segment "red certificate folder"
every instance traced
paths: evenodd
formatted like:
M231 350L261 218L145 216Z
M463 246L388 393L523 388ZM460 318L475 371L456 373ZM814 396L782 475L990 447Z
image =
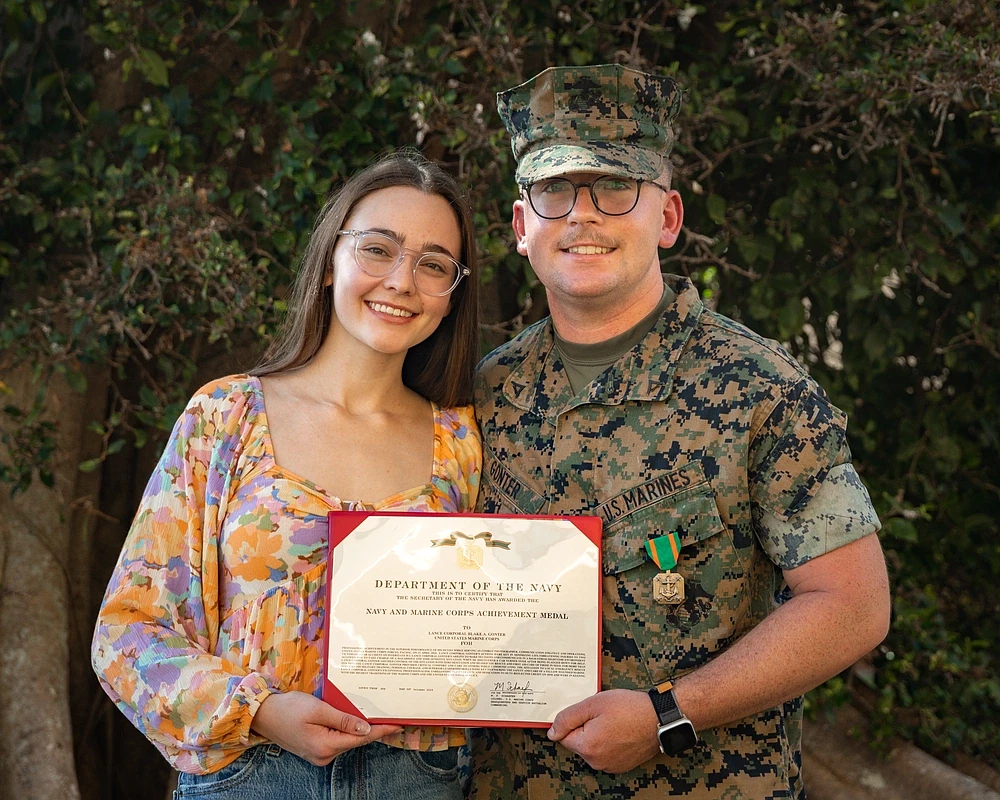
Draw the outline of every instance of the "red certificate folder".
M548 727L556 712L600 690L601 612L601 519L582 516L526 516L335 511L329 513L329 541L322 697L334 707L376 723L463 727Z

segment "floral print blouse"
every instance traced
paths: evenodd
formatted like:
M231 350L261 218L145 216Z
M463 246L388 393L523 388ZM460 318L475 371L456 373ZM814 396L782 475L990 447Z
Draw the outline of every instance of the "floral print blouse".
M144 494L102 604L92 644L92 663L105 691L178 771L206 774L221 768L264 739L249 729L254 713L269 693L297 690L320 696L329 510L357 508L275 464L260 381L244 374L210 383L196 393L178 420ZM429 512L465 512L474 509L479 486L482 444L471 406L447 409L434 406L434 463L429 483L386 498L368 509ZM384 742L409 749L438 750L464 741L461 729L453 728L408 728Z

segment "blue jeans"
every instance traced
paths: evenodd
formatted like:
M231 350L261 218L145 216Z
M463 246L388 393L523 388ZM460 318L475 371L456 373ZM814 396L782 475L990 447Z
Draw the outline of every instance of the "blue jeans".
M436 752L422 752L403 750L375 742L346 752L324 767L317 767L274 744L264 744L249 749L234 762L210 775L180 774L174 799L201 798L213 800L387 800L463 800L459 761L467 768L466 747Z

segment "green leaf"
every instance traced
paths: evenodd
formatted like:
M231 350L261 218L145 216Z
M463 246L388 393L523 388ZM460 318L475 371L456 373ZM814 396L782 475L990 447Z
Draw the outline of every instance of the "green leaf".
M40 232L48 227L50 222L50 216L47 212L41 211L34 214L32 222L33 231L37 233Z
M883 537L891 538L910 543L916 543L920 540L916 527L913 522L901 517L893 517L885 520L882 533Z
M150 387L143 385L139 391L139 397L142 404L149 408L156 408L160 405L156 395Z
M747 136L749 129L749 123L746 117L738 111L731 109L724 109L719 112L722 119L731 126L737 137L741 139Z
M86 460L79 464L79 471L87 473L93 472L95 470L100 466L103 460L102 458L96 458L92 459Z
M953 235L958 236L964 233L964 225L961 215L961 209L956 205L950 205L939 208L938 215L947 230Z
M787 336L793 336L801 330L805 320L803 307L801 301L796 298L791 298L782 306L778 309L776 314L782 333Z
M965 276L966 270L960 262L952 260L946 260L940 265L939 274L954 285L958 285Z
M872 327L866 333L863 340L863 347L865 352L871 361L877 363L881 361L885 356L887 352L887 342L884 333L876 327Z
M166 64L162 57L154 51L147 48L140 48L139 53L138 66L143 75L154 85L165 87L169 86L168 73L168 69Z
M721 196L714 194L710 194L706 201L706 208L710 218L718 224L722 224L725 220L726 210L726 202Z
M946 473L951 473L958 469L961 459L962 452L959 444L954 438L946 436L941 436L932 440L931 449L934 454L937 467Z
M752 265L756 262L760 255L760 249L757 242L753 236L741 236L736 241L737 247L747 265Z
M274 234L273 239L276 248L283 254L287 254L294 246L295 242L295 238L293 234L287 231L279 231Z
M85 392L87 388L87 380L83 373L69 368L65 373L65 377L71 389L76 392L81 394Z
M769 210L769 217L776 220L783 220L790 216L792 207L792 203L791 198L785 196L779 198L773 202Z

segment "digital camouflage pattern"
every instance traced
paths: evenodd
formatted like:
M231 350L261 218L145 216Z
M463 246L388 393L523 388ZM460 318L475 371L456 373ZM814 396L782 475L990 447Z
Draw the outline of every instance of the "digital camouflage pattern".
M525 83L497 95L498 112L511 138L513 154L518 163L516 178L522 185L569 172L593 172L653 180L661 174L675 139L670 124L680 109L681 91L672 78L647 74L615 65L549 68Z
M476 402L484 441L484 479L478 507L484 512L507 514L596 514L604 521L602 688L646 689L700 667L755 626L788 595L781 573L880 528L868 495L850 462L844 414L832 405L824 392L784 350L731 320L706 309L687 278L665 276L677 296L644 340L575 396L554 347L551 321L543 320L485 358L477 374ZM799 698L733 724L699 732L700 744L681 757L660 756L620 776L600 772L538 730L479 731L473 738L473 798L663 798L802 798L800 768L801 702ZM686 599L678 605L661 605L652 599L652 578L659 571L643 550L646 539L677 531L682 544L676 570L685 577Z

